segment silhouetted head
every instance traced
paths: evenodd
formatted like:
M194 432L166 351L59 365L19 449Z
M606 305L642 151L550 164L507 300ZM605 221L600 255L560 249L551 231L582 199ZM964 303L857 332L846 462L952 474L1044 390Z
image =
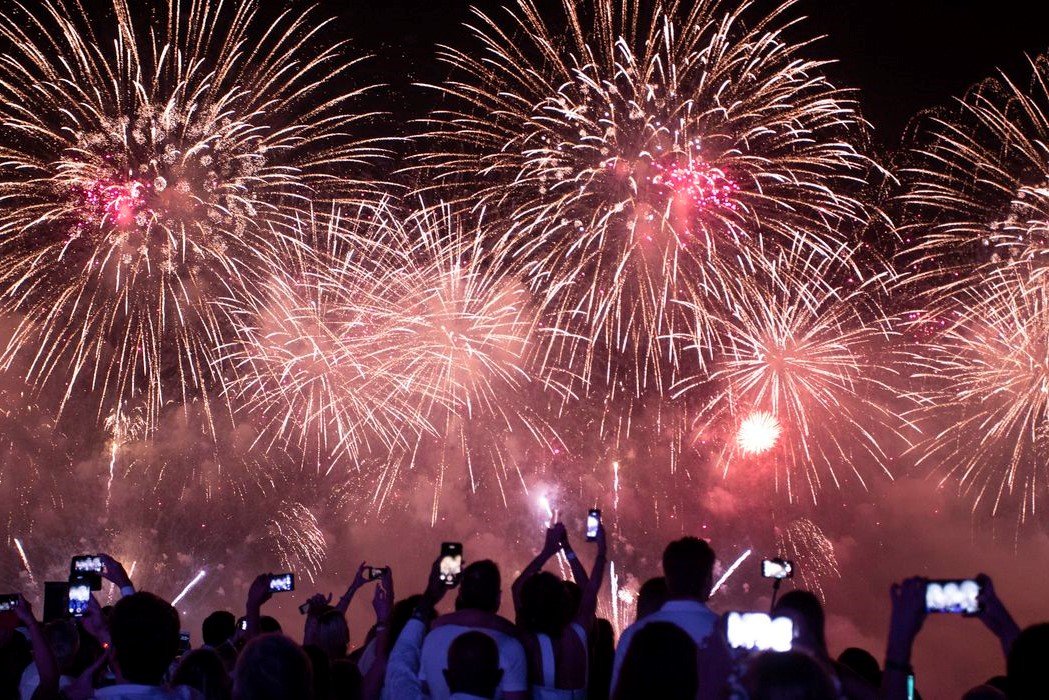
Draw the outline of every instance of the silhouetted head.
M233 700L285 700L289 698L312 698L313 692L312 669L308 658L301 648L290 639L280 634L273 633L261 635L251 640L242 651L236 664L233 676Z
M279 622L272 616L264 615L260 617L259 624L259 631L265 634L282 633L282 628Z
M640 620L659 610L668 599L669 594L665 577L655 577L646 581L640 588L638 592L636 611L637 615L636 619Z
M773 616L787 616L794 622L795 644L801 647L820 658L828 658L825 634L825 615L818 597L809 591L795 590L787 593L778 600L773 611Z
M498 567L492 560L481 560L471 564L463 570L459 591L455 606L457 610L473 609L495 614L499 609L501 601L501 579Z
M670 597L688 597L703 601L708 600L713 581L712 577L715 560L714 552L708 543L695 537L685 537L669 543L663 554L663 568Z
M521 587L521 615L517 623L527 631L555 637L560 636L567 622L569 603L566 590L561 579L546 571L530 576Z
M1049 623L1041 623L1025 628L1013 643L1007 659L1008 696L1011 700L1025 700L1037 698L1044 698L1049 687L1049 666L1046 662L1049 657Z
M172 677L172 685L181 685L188 686L197 690L204 696L205 700L228 700L231 695L230 680L225 666L219 655L213 649L201 648L189 652L182 657Z
M216 647L230 639L236 633L236 617L230 611L215 611L206 617L202 624L202 640L205 645L212 647Z
M652 622L642 627L633 637L627 650L613 694L614 700L640 700L650 698L659 698L667 700L694 700L698 689L698 678L697 647L689 635L676 625L665 622Z
M859 677L874 687L880 687L881 681L881 669L878 661L871 653L864 649L856 647L849 647L842 651L837 660L839 664L849 669Z
M321 614L316 621L311 638L313 644L323 650L330 660L340 659L346 656L349 643L349 631L347 622L343 614L337 610L333 609Z
M122 679L126 682L145 685L158 685L163 684L165 673L178 654L180 625L177 611L168 603L152 593L140 592L123 598L115 605L109 622L112 646Z
M743 679L743 685L747 692L749 700L837 700L838 695L832 680L821 664L808 654L801 651L763 652L750 661Z
M497 645L492 638L480 631L470 631L460 635L453 640L448 651L447 667L444 672L445 679L451 693L463 693L486 698L494 698L503 674L499 666L499 653Z

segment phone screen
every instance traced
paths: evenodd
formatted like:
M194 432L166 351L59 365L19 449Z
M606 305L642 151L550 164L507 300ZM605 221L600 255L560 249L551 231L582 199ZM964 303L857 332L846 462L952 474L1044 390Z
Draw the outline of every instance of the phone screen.
M783 617L772 618L768 614L759 612L733 612L728 614L727 625L727 641L732 648L742 649L784 651L790 651L794 636L793 623L789 618Z
M0 595L0 612L7 612L13 610L17 604L18 600L18 594L6 594L4 595Z
M68 598L68 610L69 614L76 617L80 617L84 615L88 609L91 592L90 584L84 582L70 583Z
M98 555L83 555L73 557L71 561L70 581L85 582L90 585L91 590L101 590L102 581L101 576L103 568L101 557Z
M586 528L586 539L589 541L594 541L597 536L598 530L601 520L601 513L599 509L592 509L588 512Z
M974 579L952 580L929 581L926 586L925 596L927 612L970 614L974 614L980 611L979 597L981 590L979 585Z
M762 576L765 578L780 579L791 578L793 575L793 564L790 560L776 559L766 559L762 561Z
M462 543L455 543L447 542L442 544L439 568L440 579L446 586L453 586L458 584L461 575L462 563Z
M269 590L272 592L289 592L294 590L294 574L290 573L284 573L271 576L269 584Z
M368 581L379 579L383 574L386 570L386 567L373 567L369 566L366 570L366 576Z

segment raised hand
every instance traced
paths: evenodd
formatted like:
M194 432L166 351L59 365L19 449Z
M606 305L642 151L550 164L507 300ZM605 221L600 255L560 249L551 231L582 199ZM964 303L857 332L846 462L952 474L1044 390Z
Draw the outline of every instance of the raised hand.
M103 565L102 576L121 589L132 587L132 583L126 571L121 563L111 556L105 553L100 553L99 557Z

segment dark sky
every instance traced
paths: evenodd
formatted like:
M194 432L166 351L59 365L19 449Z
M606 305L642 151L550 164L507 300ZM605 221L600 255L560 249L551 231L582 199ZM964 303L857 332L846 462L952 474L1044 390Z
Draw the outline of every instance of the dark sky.
M808 17L810 31L827 37L812 49L816 57L838 59L841 63L830 70L838 84L858 88L866 115L874 124L884 145L891 145L915 111L940 104L1000 66L1022 76L1025 63L1024 52L1035 53L1049 49L1049 30L1036 9L1038 0L799 0L795 11ZM339 26L363 46L382 55L384 80L433 79L440 77L432 63L433 43L451 41L462 35L459 26L468 14L469 0L376 0L372 2L324 1L323 10L339 16ZM495 6L495 0L480 0L479 6Z

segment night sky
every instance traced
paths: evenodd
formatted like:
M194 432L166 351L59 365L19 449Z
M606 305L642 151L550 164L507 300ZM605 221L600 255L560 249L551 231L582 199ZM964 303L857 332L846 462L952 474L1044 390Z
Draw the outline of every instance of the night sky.
M911 117L920 110L938 106L1000 67L1015 75L1023 75L1026 54L1044 51L1049 42L1044 22L1036 21L1038 2L1028 0L798 0L793 13L807 18L801 30L826 37L811 48L812 57L839 61L830 71L838 85L857 88L864 112L875 127L880 145L891 148ZM384 82L407 89L411 80L438 80L442 70L432 62L434 43L453 42L463 36L461 25L469 16L469 0L382 0L372 3L323 0L323 11L338 16L338 30L347 34L359 46L383 59L374 65ZM425 97L409 90L395 99L393 108L425 109ZM777 3L761 0L758 4L772 6Z

